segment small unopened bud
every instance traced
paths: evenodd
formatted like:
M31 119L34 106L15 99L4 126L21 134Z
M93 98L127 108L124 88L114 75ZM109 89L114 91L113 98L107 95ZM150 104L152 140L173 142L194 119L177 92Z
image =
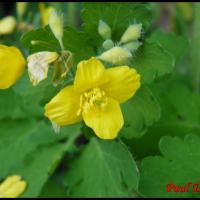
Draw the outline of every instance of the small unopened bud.
M142 42L138 41L135 41L128 43L122 46L125 48L132 52L132 53L137 51L138 49L142 44Z
M105 50L112 49L110 48L114 47L114 44L112 40L110 39L106 39L108 40L104 41L102 45Z
M126 64L128 61L132 56L132 55L129 50L126 49L121 47L114 47L111 49L106 51L99 56L97 57L100 59L106 62L108 62L114 64L120 65L121 64Z
M98 28L98 32L101 36L102 38L106 40L106 39L110 39L111 37L111 29L109 25L102 20L100 20L99 23Z
M141 37L142 25L143 24L132 24L134 25L130 25L126 30L122 36L120 42L121 43L126 43L132 41L137 40Z
M25 181L21 180L21 176L15 175L11 176L10 176L5 179L0 185L0 198L16 198L18 197L25 191L27 184Z
M14 30L16 27L16 19L12 16L8 16L6 17L1 20L0 21L0 34L5 35L7 34L11 34Z
M16 4L16 8L17 14L20 20L22 18L26 10L28 3L26 2L17 2Z
M49 25L55 37L56 37L60 44L63 49L63 43L62 41L64 29L64 19L62 14L60 14L54 10L53 10L50 15L49 18Z

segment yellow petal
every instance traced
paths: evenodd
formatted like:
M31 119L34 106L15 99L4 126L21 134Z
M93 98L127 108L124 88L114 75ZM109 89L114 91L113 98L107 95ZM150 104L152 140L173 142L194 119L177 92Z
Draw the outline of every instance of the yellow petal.
M93 106L85 112L83 112L83 118L87 126L93 129L97 136L102 139L113 139L116 137L117 137L119 131L122 127L124 123L123 116L120 107L119 103L116 100L109 98L107 100L107 105L105 105L105 107L99 109L98 107Z
M12 175L14 176L10 176L6 178L4 182L0 184L0 198L15 198L21 195L24 191L27 185L27 183L25 181L21 180L21 176L17 175Z
M0 89L6 89L10 87L12 85L20 78L23 73L25 66L26 63L24 58L21 52L15 47L9 47L4 45L0 45Z
M107 78L105 76L105 69L103 64L98 60L94 57L93 57L88 60L82 61L78 64L75 78L74 83L74 85L75 89L81 92L93 88L102 84L106 82L107 80Z
M121 67L117 67L111 68L106 70L106 74L110 80L105 84L100 87L106 92L106 95L112 98L113 98L119 102L122 103L126 101L130 98L133 97L136 92L140 86L140 76L136 71L135 69L130 68L127 66L119 66Z
M73 86L68 86L61 90L45 107L45 116L46 116L52 121L62 126L63 125L67 125L75 123L80 121L81 119L81 117L77 115L79 109L80 103L80 95L76 92L75 91Z
M24 191L27 185L25 181L21 181L17 182L14 186L13 184L12 188L8 189L4 194L4 198L16 198L20 196Z

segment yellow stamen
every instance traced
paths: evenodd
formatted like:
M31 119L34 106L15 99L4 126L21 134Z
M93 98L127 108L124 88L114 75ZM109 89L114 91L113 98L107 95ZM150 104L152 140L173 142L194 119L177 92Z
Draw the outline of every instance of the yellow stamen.
M83 93L80 97L80 107L77 113L77 115L79 115L83 112L87 112L91 107L95 107L97 109L101 109L105 107L107 103L107 98L105 92L99 88L94 88L88 91Z

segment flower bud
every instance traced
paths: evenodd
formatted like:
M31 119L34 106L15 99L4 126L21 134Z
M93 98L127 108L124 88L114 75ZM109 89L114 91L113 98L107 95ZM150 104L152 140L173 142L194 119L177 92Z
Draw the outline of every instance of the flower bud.
M120 65L122 64L126 64L128 61L132 56L132 55L129 50L126 49L121 47L114 47L111 49L106 51L99 56L97 57L100 59L106 62L108 62L114 64Z
M54 9L52 6L45 7L45 3L41 2L39 4L39 8L41 16L41 22L43 26L45 26L49 24L49 17L51 13Z
M51 63L52 63L57 60L57 59L59 55L55 52L42 51L44 52L39 52L31 55L27 58L28 62L28 71L30 79L33 85L36 86L40 82L45 79L47 78L48 70L50 62Z
M7 177L5 181L4 182L0 184L0 198L16 198L20 196L24 191L27 185L27 183L25 181L21 180L21 177L17 175L15 175Z
M108 24L103 21L104 20L100 20L99 23L98 28L98 32L101 36L102 38L106 40L106 39L110 39L111 37L111 29Z
M102 47L103 45L103 48L107 50L112 48L113 46L114 48L114 44L112 40L111 39L107 39L107 40L103 42Z
M64 22L63 15L59 14L54 10L53 10L50 15L49 18L49 25L54 35L57 39L59 42L61 46L62 47L63 47L62 38L63 38L64 26Z
M142 44L142 42L138 41L135 41L128 43L122 46L127 49L131 52L133 53L134 52L138 50L138 49Z
M137 40L141 37L142 25L143 24L132 24L134 25L130 25L126 30L122 36L120 42L121 43L126 43L132 41Z
M1 20L0 21L0 34L2 35L11 34L14 30L16 27L16 19L12 16L8 16L6 17Z
M22 18L26 10L28 3L26 2L17 2L16 4L16 8L17 14L20 20Z

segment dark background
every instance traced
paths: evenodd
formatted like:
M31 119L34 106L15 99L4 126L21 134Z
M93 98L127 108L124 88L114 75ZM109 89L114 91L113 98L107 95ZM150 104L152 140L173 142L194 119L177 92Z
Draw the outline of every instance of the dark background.
M4 2L0 2L0 5L1 17L11 14L12 14L12 12L15 6L15 2L11 2L5 3L6 2L2 3Z

